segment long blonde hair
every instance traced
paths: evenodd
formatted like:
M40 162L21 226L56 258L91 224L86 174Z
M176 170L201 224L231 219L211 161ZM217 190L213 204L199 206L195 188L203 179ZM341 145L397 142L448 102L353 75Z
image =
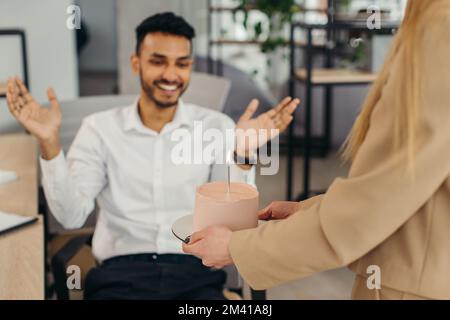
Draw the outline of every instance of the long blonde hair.
M402 81L397 81L399 88L395 103L396 108L395 112L393 141L396 148L402 147L406 145L407 149L408 165L409 169L414 169L415 137L419 107L420 77L419 79L418 54L416 48L417 27L419 20L430 5L430 1L425 0L409 0L406 10L405 16L401 26L398 31L386 60L363 105L362 110L343 146L342 153L344 160L349 161L353 160L365 139L370 126L370 119L375 107L381 96L384 84L387 80L392 61L397 53L402 55L400 71L402 77L397 77Z

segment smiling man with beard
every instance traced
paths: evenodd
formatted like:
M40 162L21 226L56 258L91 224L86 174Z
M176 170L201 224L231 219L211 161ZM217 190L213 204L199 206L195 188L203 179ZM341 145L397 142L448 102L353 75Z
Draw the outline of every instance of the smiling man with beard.
M33 99L20 79L9 79L7 101L11 113L39 142L42 155L40 159L45 193L50 209L59 222L68 229L81 228L97 202L100 210L92 245L98 264L86 277L85 298L90 299L223 299L222 289L225 282L225 272L204 267L199 259L182 253L180 241L173 236L171 228L174 221L193 212L196 187L213 180L225 179L226 169L217 161L213 163L175 165L171 158L171 151L176 143L171 140L171 133L180 128L193 132L195 123L201 123L204 129L214 128L224 132L230 129L285 130L299 101L287 98L272 110L252 119L257 106L256 100L250 103L237 125L224 114L191 104L183 103L180 98L188 86L193 63L192 50L193 29L185 20L169 12L147 18L136 28L137 42L136 51L131 58L132 69L141 80L141 93L136 103L91 115L85 119L66 157L59 146L59 130L62 118L59 104L52 89L47 92L52 107L44 109ZM233 180L254 183L251 166L233 166ZM234 151L240 157L247 157L266 141L258 141L256 145Z

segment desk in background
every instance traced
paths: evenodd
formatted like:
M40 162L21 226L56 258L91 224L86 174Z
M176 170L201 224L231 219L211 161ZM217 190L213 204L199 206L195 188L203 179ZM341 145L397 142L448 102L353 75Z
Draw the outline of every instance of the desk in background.
M41 218L37 223L0 236L0 300L9 299L44 299L44 281L45 277L44 264L44 233L43 222ZM0 186L0 211L8 212L30 216L38 216L38 187L37 144L33 137L23 134L15 134L11 135L0 135L0 170L11 170L17 172L18 180Z

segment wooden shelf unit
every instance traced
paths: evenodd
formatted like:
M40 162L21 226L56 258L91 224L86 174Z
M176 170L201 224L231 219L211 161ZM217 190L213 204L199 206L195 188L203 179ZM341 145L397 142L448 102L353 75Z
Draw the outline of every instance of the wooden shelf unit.
M376 73L355 70L343 69L312 69L311 82L314 85L341 85L362 84L371 83L376 79L377 75ZM297 68L295 72L296 79L302 81L307 81L307 69L303 68Z

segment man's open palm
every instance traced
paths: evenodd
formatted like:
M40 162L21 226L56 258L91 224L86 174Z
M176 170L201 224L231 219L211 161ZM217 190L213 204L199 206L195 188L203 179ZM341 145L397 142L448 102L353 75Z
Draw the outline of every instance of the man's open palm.
M61 110L53 89L49 88L47 91L47 95L50 102L50 108L44 108L37 103L28 91L22 81L18 78L13 78L8 81L7 94L7 101L9 109L11 113L25 129L40 140L48 140L58 135L59 128L61 124Z
M293 99L289 97L286 97L274 108L252 119L252 117L258 108L259 102L257 99L252 100L239 120L236 127L237 148L240 152L251 153L284 131L289 125L293 118L292 114L294 113L300 101L299 99ZM250 130L257 134L255 139L248 139L249 133Z

